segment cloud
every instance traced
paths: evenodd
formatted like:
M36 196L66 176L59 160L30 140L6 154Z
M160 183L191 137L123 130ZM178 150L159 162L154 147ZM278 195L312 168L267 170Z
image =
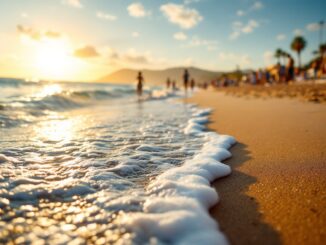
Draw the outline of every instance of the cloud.
M22 35L29 37L31 39L39 41L41 39L41 35L40 32L36 31L29 27L25 27L21 25L17 25L17 31Z
M136 18L140 18L145 17L151 14L150 11L146 11L144 7L141 3L132 3L134 4L130 4L127 8L129 15Z
M237 21L233 22L232 25L233 32L232 32L229 37L232 41L233 40L237 39L240 35L244 34L248 34L253 32L254 30L260 26L259 22L256 21L256 20L250 19L247 24L242 23L244 22Z
M318 31L322 28L321 27L320 23L311 23L307 25L306 28L307 30L312 32L317 31ZM326 28L326 26L323 27Z
M22 17L20 18L29 18L29 16L26 12L22 12L20 16Z
M250 9L253 10L259 10L263 8L264 6L262 2L258 1L256 1L251 7Z
M129 49L128 52L123 55L122 58L125 62L132 63L142 64L146 64L150 63L151 59L152 59L150 53L148 52L144 54L141 54L134 50L135 49Z
M140 36L139 32L135 32L137 31L133 32L132 33L132 37L137 38Z
M30 27L26 27L22 25L17 25L17 31L22 35L31 39L35 41L40 41L45 38L55 39L60 38L62 37L61 33L52 31L50 30L43 32L36 30Z
M245 14L246 13L242 10L238 10L236 14L238 15L236 16L244 16Z
M58 32L50 31L46 31L44 35L49 38L53 38L54 39L62 37L60 36L62 35Z
M162 5L160 8L161 12L165 15L170 22L179 26L184 29L189 29L195 26L201 21L204 19L196 9L193 9L187 8L183 5L176 4L172 3L167 3L169 4Z
M241 33L239 31L235 31L231 33L229 37L229 39L233 40L237 39L240 35Z
M250 20L247 24L248 25L243 26L241 30L242 30L243 33L249 33L253 32L255 28L259 27L259 23L258 22L254 20Z
M112 21L114 21L118 18L116 16L112 15L99 11L96 13L96 16L101 19Z
M252 3L254 4L250 6L249 9L245 10L239 10L236 12L237 16L241 17L246 15L253 11L257 11L263 8L264 6L262 2L258 1L254 2L256 3Z
M286 35L284 34L279 34L276 36L276 40L279 41L281 41L286 39Z
M209 40L200 38L197 36L193 36L189 42L185 47L206 47L207 50L213 50L217 49L217 44L219 43L215 40Z
M136 69L142 69L146 68L155 69L164 67L172 65L168 63L166 59L162 58L153 57L150 51L141 52L132 48L126 51L122 52L110 47L103 47L101 50L102 57L102 61L104 61L106 66L114 67L117 68L128 67Z
M175 33L173 37L175 37L173 38L179 41L183 41L187 39L188 38L187 35L182 32L177 32L179 33Z
M91 58L99 56L99 54L96 49L92 46L86 46L75 50L74 52L74 56L75 56L79 58Z
M166 63L165 59L156 59L152 57L151 52L147 51L143 53L138 52L134 49L130 49L124 53L116 51L115 49L110 48L106 48L106 49L105 53L108 60L109 65L119 67L123 67L127 66L136 68L153 67L160 67Z
M82 8L83 6L80 1L81 0L63 0L62 3L76 8Z
M201 1L202 0L184 0L184 4L187 5L194 3L197 3Z
M237 54L230 52L220 52L218 56L218 59L223 62L228 62L237 64L243 66L247 66L251 64L251 60L249 56L246 54Z
M293 32L294 35L296 36L300 36L304 34L304 32L300 29L295 29Z

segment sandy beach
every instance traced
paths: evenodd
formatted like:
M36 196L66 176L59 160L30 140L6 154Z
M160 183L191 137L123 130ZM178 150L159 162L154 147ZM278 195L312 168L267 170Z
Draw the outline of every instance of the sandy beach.
M301 83L279 84L268 85L262 86L257 86L245 85L240 87L236 87L216 88L220 91L224 91L226 94L239 97L256 98L295 98L301 101L305 101L317 103L326 103L326 84L323 80L323 83L315 83L311 82Z
M222 134L228 134L234 136L238 142L231 150L233 156L224 163L231 165L233 170L231 176L215 181L213 185L218 191L221 200L219 204L212 208L211 215L218 220L221 229L226 235L232 244L326 244L326 157L325 153L326 145L326 104L319 104L286 98L255 98L237 97L214 91L203 91L194 95L189 101L204 107L211 107L214 111L210 118L209 128Z

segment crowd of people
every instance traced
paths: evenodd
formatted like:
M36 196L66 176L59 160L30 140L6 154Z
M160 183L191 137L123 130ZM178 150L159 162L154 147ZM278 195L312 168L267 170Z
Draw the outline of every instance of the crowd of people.
M222 75L216 79L209 82L196 83L195 79L191 77L189 71L185 69L182 77L183 81L183 87L186 92L189 90L194 90L195 86L205 89L209 86L216 87L238 86L242 84L258 85L273 84L287 84L292 82L309 81L314 81L317 79L322 78L326 79L326 55L323 55L321 58L313 60L310 64L302 68L295 66L295 61L291 55L287 54L282 65L279 61L276 65L266 68L244 72L238 71L231 73ZM144 80L142 72L139 72L137 78L137 94L141 97L143 88ZM166 88L174 91L178 89L176 80L166 79Z
M287 61L285 65L278 62L276 65L267 68L249 71L245 73L239 72L241 71L235 72L231 76L227 74L222 75L221 77L210 82L213 87L220 87L237 86L241 84L261 85L270 84L286 84L294 82L309 81L314 81L322 78L326 79L326 56L322 59L317 59L313 61L307 66L303 68L296 67L294 59L289 55L287 55Z

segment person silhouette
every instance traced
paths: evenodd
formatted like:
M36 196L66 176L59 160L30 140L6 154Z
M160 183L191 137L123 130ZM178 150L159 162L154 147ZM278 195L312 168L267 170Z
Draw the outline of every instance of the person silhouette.
M139 97L142 96L143 88L144 79L142 73L143 72L139 72L137 78L137 93Z
M169 89L171 85L171 81L169 77L166 82L166 86L168 90Z
M291 55L289 55L287 57L288 59L288 63L286 68L287 74L286 83L291 82L289 81L294 81L294 60Z
M193 91L195 87L195 80L193 79L191 79L190 84L191 90Z
M172 90L175 91L177 90L176 83L175 79L174 81L173 79L172 86Z
M187 69L185 69L183 77L185 91L187 91L188 87L189 79L189 73Z

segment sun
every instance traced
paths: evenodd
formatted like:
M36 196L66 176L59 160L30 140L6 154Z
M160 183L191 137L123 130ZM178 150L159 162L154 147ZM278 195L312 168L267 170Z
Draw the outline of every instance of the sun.
M71 56L70 51L71 50L67 41L63 40L57 40L47 39L49 40L44 40L37 45L35 56L35 65L40 75L40 77L50 79L62 79L66 77L70 76L75 73L78 67L78 63L75 58Z

